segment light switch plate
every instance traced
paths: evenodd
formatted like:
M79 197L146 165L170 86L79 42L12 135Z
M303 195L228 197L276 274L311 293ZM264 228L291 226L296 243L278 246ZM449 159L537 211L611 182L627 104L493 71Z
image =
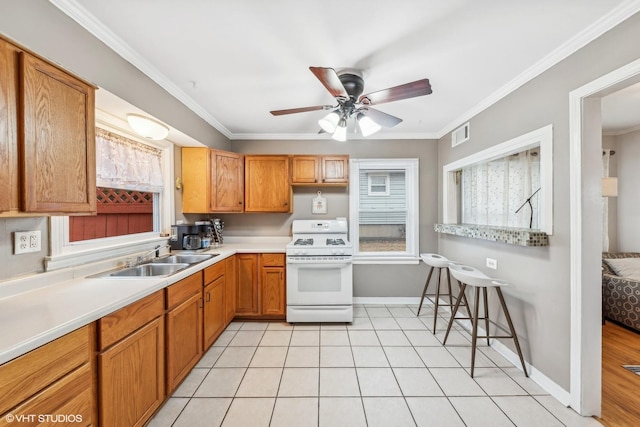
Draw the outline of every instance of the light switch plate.
M490 258L486 258L486 266L489 268L493 269L497 269L497 260L495 259Z
M20 254L34 252L39 252L41 249L41 230L36 230L34 231L18 232L14 232L14 254Z

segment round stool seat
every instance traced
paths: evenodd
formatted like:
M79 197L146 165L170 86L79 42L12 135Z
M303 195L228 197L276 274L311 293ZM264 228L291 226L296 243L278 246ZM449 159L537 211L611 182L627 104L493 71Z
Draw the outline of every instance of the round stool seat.
M445 268L449 266L450 260L443 256L438 254L430 253L425 253L420 255L421 258L424 263L432 267L441 268Z
M452 276L457 280L468 285L481 287L486 286L498 286L490 283L497 280L492 278L491 278L476 268L461 264L455 263L449 263L449 269Z

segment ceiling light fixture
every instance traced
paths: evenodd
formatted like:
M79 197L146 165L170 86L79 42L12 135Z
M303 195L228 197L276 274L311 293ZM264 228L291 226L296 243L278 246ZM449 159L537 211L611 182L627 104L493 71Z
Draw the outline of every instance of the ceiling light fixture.
M337 141L343 142L346 141L347 131L347 124L346 120L343 115L340 119L334 133L333 132L332 138Z
M358 125L363 136L367 137L381 130L381 126L369 117L362 113L358 113L357 119Z
M128 114L127 119L128 123L132 130L142 137L153 140L161 140L167 138L170 129L162 123L148 117L137 114Z
M340 110L336 109L318 121L319 126L326 132L330 133L334 133L338 124L340 119L339 111Z

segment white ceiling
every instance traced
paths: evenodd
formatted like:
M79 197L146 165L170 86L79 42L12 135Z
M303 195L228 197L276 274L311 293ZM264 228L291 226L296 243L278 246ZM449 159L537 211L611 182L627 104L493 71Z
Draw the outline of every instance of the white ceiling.
M639 8L637 0L547 0L525 1L501 0L333 0L311 1L279 0L262 1L242 0L49 0L153 79L230 139L318 138L317 120L327 113L320 111L273 117L270 110L330 104L335 101L309 70L309 66L359 69L363 73L366 93L428 77L434 90L431 95L380 105L377 109L404 119L400 125L375 134L379 138L440 138L486 107L602 33Z

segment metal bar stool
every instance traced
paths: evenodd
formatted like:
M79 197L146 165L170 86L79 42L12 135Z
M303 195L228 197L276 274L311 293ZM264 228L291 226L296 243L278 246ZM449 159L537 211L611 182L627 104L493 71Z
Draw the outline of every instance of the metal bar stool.
M449 264L452 262L440 254L425 253L420 255L423 262L431 267L424 287L418 312L417 316L419 316L425 297L434 303L434 315L433 332L435 335L439 307L443 305L449 307L453 307L455 297L452 292L451 283L451 277L449 273ZM437 270L436 289L434 294L427 295L427 292L434 270ZM447 275L447 281L448 293L441 293L440 290L442 283L442 270L445 270ZM464 300L462 305L466 306L470 317L471 316L468 303L464 294L461 294ZM449 296L449 304L441 304L440 299L441 295L442 297ZM436 296L433 300L429 296Z
M508 286L508 283L491 278L473 267L451 263L449 269L454 278L461 283L460 292L453 310L447 329L443 343L445 345L452 325L454 320L463 320L468 319L472 321L472 332L471 377L474 376L475 355L476 351L477 338L486 338L489 346L489 338L512 338L522 365L524 374L528 377L527 371L519 342L507 307L505 302L501 288L503 286ZM491 321L498 328L511 334L509 335L490 335L489 326L487 287L495 288L510 331ZM466 289L467 285L475 288L473 317L467 318L455 318L461 301ZM486 335L482 336L478 336L478 324L480 320L485 320L485 325ZM480 292L482 289L484 308L484 317L479 318Z

